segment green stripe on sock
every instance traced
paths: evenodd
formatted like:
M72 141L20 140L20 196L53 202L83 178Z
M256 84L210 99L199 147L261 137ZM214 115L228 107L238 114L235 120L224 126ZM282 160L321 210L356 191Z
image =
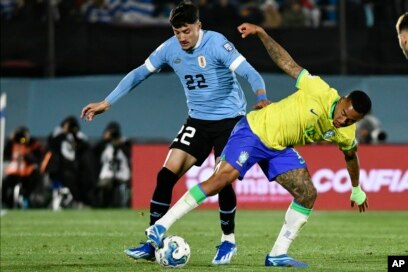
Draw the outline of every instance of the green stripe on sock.
M292 202L290 206L290 208L303 214L307 216L309 216L312 210L313 209L309 209L304 207L297 203L293 201Z
M193 186L189 191L190 195L191 194L198 204L201 204L206 198L207 197L199 185L198 183L197 185Z

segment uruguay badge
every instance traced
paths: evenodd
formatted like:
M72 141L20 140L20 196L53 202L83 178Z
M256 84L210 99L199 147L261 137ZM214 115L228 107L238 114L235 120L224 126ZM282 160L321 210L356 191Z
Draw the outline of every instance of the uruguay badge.
M206 60L204 56L202 55L201 54L198 58L198 63L201 68L205 68L206 66Z

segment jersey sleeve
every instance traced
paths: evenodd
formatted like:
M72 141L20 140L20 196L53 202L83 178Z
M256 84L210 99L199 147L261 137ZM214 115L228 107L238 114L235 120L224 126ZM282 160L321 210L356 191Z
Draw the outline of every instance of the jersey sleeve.
M251 87L253 92L255 93L256 91L261 89L265 90L265 83L261 75L245 60L245 61L241 63L235 72L242 77L247 80Z
M134 88L151 75L151 73L147 68L145 64L144 64L128 73L120 82L117 86L105 99L110 105L114 104L117 101L122 97L128 93Z
M168 60L167 55L171 48L172 44L171 39L170 39L160 45L146 60L145 62L146 68L152 73L161 71L159 70L168 63Z
M298 76L296 83L296 88L303 91L310 93L321 92L329 91L330 90L330 86L323 80L318 76L311 75L306 69L303 69L299 75Z
M356 126L354 123L353 125L343 128L342 127L342 132L340 137L337 140L337 144L340 150L345 151L351 150L352 149L356 147L358 143L356 137Z
M214 36L213 40L212 49L212 53L218 61L231 70L231 71L235 71L245 60L245 59L238 51L232 43L227 40L224 36L218 33L218 35Z

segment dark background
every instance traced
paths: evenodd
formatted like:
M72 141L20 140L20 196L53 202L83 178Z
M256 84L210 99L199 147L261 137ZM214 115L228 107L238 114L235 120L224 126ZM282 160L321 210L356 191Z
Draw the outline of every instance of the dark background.
M346 35L346 57L341 62L339 27L321 28L283 28L268 30L269 34L277 40L292 56L302 66L307 67L311 73L321 74L375 75L398 74L408 74L408 63L399 47L397 35L393 25L368 28L347 28ZM82 22L56 22L54 31L55 35L55 76L91 75L100 74L121 74L126 73L143 63L152 51L173 34L170 26L124 26L93 24ZM36 21L29 24L23 21L2 21L1 26L1 76L11 77L16 76L45 77L49 75L50 63L49 25L46 21L42 22ZM242 40L235 27L211 25L203 24L203 29L209 29L219 31L227 37L255 68L262 72L281 73L280 69L271 61L261 42L255 36Z

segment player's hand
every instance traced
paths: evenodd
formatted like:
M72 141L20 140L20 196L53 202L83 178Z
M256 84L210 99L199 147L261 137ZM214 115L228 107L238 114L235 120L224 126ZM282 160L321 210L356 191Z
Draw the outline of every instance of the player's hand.
M359 212L365 212L368 207L368 201L367 197L365 193L361 188L362 187L358 186L356 187L352 187L352 192L350 197L351 207L354 207L356 204L359 208Z
M248 23L244 23L237 27L237 28L240 33L242 38L245 38L250 35L256 35L261 28L259 26L252 24Z
M81 118L83 118L87 121L92 121L96 115L100 114L106 111L110 108L110 104L106 101L100 101L102 102L95 103L91 103L86 106L82 109L81 116Z
M261 100L257 102L253 108L257 110L258 109L262 109L262 108L267 106L272 102L268 100Z

